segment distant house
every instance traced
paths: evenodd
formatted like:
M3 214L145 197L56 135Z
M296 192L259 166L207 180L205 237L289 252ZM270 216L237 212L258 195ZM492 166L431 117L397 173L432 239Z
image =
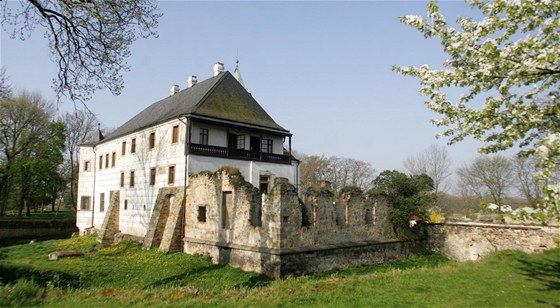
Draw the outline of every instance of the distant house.
M115 223L121 233L139 237L145 237L153 210L162 188L178 187L183 188L189 186L189 176L206 170L214 172L223 166L231 166L239 169L245 180L266 194L276 177L286 178L297 188L299 184L297 162L291 156L291 133L275 122L236 78L224 69L223 64L217 63L214 67L214 76L197 84L196 76L189 76L187 88L180 91L178 86L172 86L171 95L149 106L109 135L97 141L82 145L80 149L80 165L78 191L77 225L82 233L89 228L99 229L107 222L106 215L113 194L118 193L118 214Z

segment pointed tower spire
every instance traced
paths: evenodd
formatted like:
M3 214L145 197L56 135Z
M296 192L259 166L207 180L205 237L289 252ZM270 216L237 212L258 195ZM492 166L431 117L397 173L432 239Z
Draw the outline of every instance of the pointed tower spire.
M98 141L102 141L104 138L103 134L102 134L100 126L102 124L98 123Z
M237 58L236 63L236 65L233 76L234 76L239 83L245 88L245 85L242 77L238 66L239 61Z

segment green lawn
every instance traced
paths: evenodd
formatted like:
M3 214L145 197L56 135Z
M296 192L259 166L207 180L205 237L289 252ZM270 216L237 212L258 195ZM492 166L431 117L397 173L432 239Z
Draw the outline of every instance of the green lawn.
M57 221L66 220L75 221L76 217L76 212L72 209L64 209L53 212L49 209L42 211L44 212L36 211L31 211L31 216L29 217L25 216L25 211L22 216L17 216L17 211L9 211L6 216L0 216L0 222L3 221L50 221L54 220Z
M502 252L482 261L461 263L449 261L435 254L420 254L406 260L378 266L358 267L311 276L289 278L283 281L273 281L262 275L244 272L227 266L212 265L208 258L179 253L173 254L141 250L139 243L125 242L101 249L92 237L79 237L66 240L57 240L0 248L0 306L18 306L41 305L57 307L170 306L226 306L249 307L274 306L306 306L447 307L558 307L560 303L560 248L540 254L527 254L519 252ZM85 252L85 256L48 261L48 253L62 249L77 249Z

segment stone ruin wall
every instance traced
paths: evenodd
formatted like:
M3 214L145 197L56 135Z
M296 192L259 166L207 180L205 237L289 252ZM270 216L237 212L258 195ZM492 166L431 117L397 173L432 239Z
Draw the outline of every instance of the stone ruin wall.
M321 250L368 245L396 241L395 235L389 222L387 204L382 200L366 198L363 193L349 193L337 198L326 190L306 193L301 201L294 187L285 179L277 179L269 194L260 194L253 186L236 183L225 172L212 174L204 173L191 177L187 191L184 246L184 251L188 253L209 254L215 263L226 263L247 270L261 272L276 277L283 276L281 269L283 256L295 253L311 252Z
M560 226L532 226L478 223L446 223L438 224L428 225L428 248L433 251L453 260L465 261L470 260L477 260L489 255L494 252L501 250L519 250L530 253L540 252L560 246L556 241L560 241Z

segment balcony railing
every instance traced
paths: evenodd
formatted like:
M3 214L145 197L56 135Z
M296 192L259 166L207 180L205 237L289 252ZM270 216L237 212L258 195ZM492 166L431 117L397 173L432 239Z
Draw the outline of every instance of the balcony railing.
M291 163L290 156L271 153L266 153L262 152L245 150L241 149L236 149L206 145L196 144L191 144L189 150L189 154L219 157L224 157L236 159L259 161L288 164Z

